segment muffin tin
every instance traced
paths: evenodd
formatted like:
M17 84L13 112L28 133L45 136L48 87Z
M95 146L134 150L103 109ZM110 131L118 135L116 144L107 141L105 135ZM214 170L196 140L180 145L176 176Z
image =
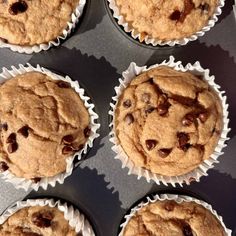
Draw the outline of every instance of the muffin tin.
M235 202L236 188L236 161L234 157L236 152L236 141L235 137L236 123L236 101L234 97L236 82L235 78L236 70L236 48L235 44L236 34L236 24L233 12L234 0L228 0L216 26L197 41L188 44L184 46L157 48L147 47L128 39L128 35L119 31L110 18L105 5L105 0L89 0L80 22L73 35L57 48L53 48L48 51L30 55L19 54L6 49L0 49L0 68L5 67L9 68L13 65L23 64L28 62L34 65L38 64L61 73L69 75L72 79L80 82L95 104L100 120L100 137L96 140L85 161L75 169L72 175L61 185L57 184L55 188L49 188L45 191L41 189L37 192L27 192L15 190L13 186L0 179L0 210L1 214L9 205L18 200L26 198L60 198L72 203L88 216L98 236L117 236L121 219L129 208L139 199L149 193L174 192L180 194L197 196L212 205L215 210L222 216L227 227L233 230L233 235L236 235L236 206ZM224 151L226 153L220 157L220 164L216 164L215 168L209 171L209 176L201 178L200 183L192 183L188 186L174 188L169 186L148 183L143 179L137 180L136 176L127 176L127 169L122 170L119 161L114 159L114 152L110 149L112 145L109 141L109 118L108 114L109 104L114 93L114 87L118 85L121 72L127 68L131 61L135 61L139 66L156 64L174 55L177 60L181 60L185 65L190 62L200 61L202 66L210 69L212 74L216 75L216 82L222 86L221 90L225 90L228 98L230 125L232 129L229 135L231 139Z

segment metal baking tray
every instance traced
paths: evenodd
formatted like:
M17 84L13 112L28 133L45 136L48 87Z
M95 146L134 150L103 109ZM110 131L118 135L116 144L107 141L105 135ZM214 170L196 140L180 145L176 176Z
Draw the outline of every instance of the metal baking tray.
M196 41L185 46L169 47L157 47L145 46L130 38L130 36L123 32L112 18L105 0L88 0L87 5L80 23L71 37L64 42L61 46L39 54L27 55L15 53L7 49L0 49L0 68L4 67L8 68L12 65L24 64L28 62L34 65L38 64L63 74L68 74L71 78L80 82L92 99L95 104L101 122L100 137L95 142L85 161L76 168L71 176L67 179L63 185L56 185L56 187L29 193L22 190L15 190L13 186L0 180L0 214L17 200L28 198L52 197L66 200L84 212L92 223L98 236L116 236L119 230L119 224L127 210L136 202L147 194L159 192L176 193L194 196L204 200L211 204L218 213L223 216L226 226L234 231L232 235L236 236L236 125L236 101L235 97L236 83L236 23L233 10L234 0L228 0L216 26ZM228 146L224 149L225 154L220 157L220 163L216 165L214 169L210 170L208 177L202 177L200 183L193 183L189 186L173 188L173 187L148 183L144 179L138 180L136 176L127 176L127 169L121 169L121 164L118 160L114 160L114 156L109 139L109 118L108 114L109 104L114 93L114 88L118 83L118 79L123 71L129 66L130 62L134 61L139 65L151 65L167 59L172 55L185 64L200 61L204 68L209 68L212 74L216 75L216 81L226 92L228 98L230 117L230 125L232 129Z

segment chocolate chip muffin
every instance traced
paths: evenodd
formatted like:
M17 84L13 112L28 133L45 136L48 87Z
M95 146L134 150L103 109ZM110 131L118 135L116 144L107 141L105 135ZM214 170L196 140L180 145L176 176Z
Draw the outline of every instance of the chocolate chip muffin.
M202 162L208 159L213 152L219 140L223 125L222 104L220 99L215 91L201 76L197 76L188 72L177 71L167 66L161 66L142 73L132 80L130 84L126 87L120 96L115 111L115 131L118 142L134 165L148 170L153 173L165 176L178 176L186 174L198 167Z
M33 180L37 182L43 177L51 177L56 175L65 171L67 166L66 159L83 148L90 134L90 117L86 107L78 94L74 89L70 87L70 84L61 80L55 80L42 73L36 72L29 72L14 77L0 86L0 121L1 125L0 134L0 167L1 171L10 170L15 176Z
M63 31L67 28L67 24L71 19L71 14L75 11L76 7L79 3L79 0L55 0L51 1L45 0L0 0L0 38L7 43L19 45L24 46L30 46L50 42L48 41L55 40L58 36L62 35Z
M116 3L120 12L119 14L124 17L125 22L129 23L129 26L138 32L141 36L141 40L148 36L154 39L165 41L172 40L181 39L192 35L201 30L205 26L206 26L209 20L213 15L218 4L219 4L219 0L179 0L175 1L171 0L115 0Z
M208 210L202 206L194 202L183 202L179 204L174 201L164 200L166 201L160 201L150 204L149 204L138 211L136 213L129 221L124 230L123 236L195 236L193 235L202 236L225 236L224 229L216 217Z
M42 207L38 206L33 206L35 207L30 207L24 208L20 210L13 215L9 217L7 221L0 226L0 232L1 236L78 236L83 234L76 234L75 230L70 226L68 221L64 217L63 213L56 208L52 208L47 206Z

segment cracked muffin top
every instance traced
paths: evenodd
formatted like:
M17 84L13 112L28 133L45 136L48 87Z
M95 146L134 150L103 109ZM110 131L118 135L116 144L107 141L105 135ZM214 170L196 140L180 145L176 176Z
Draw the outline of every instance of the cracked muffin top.
M215 216L208 210L202 206L194 202L183 202L179 204L174 201L165 200L167 201L159 201L148 205L144 207L135 214L129 221L124 230L123 236L196 236L224 236L225 232L223 227Z
M68 221L64 217L63 213L56 208L52 208L47 206L42 207L38 206L33 207L27 207L20 210L13 215L9 217L7 221L0 226L0 232L1 236L82 236L82 234L76 234L75 230L70 226Z
M122 15L127 23L139 33L141 34L141 42L147 35L153 38L165 41L170 40L181 39L185 37L188 37L201 30L205 26L206 26L209 20L213 15L218 4L219 0L115 0L116 3L120 11L120 15Z
M177 71L169 67L162 66L143 73L134 78L120 96L115 112L115 130L119 143L127 155L133 162L136 167L141 167L149 170L153 173L160 174L166 176L176 176L185 174L197 168L203 161L208 159L213 152L218 142L222 129L223 122L221 101L217 94L205 80L188 72L183 72Z
M4 41L8 43L25 46L30 46L43 43L46 43L52 40L54 40L63 33L63 30L67 28L67 24L71 19L71 14L75 11L76 7L79 3L79 0L32 0L0 0L0 38Z
M1 126L0 133L0 170L4 171L8 169L16 176L37 180L42 177L50 177L66 171L66 159L77 151L83 148L90 134L90 130L89 126L90 122L89 114L80 97L70 85L70 84L61 80L54 80L42 73L34 72L30 72L14 77L0 86L0 122Z

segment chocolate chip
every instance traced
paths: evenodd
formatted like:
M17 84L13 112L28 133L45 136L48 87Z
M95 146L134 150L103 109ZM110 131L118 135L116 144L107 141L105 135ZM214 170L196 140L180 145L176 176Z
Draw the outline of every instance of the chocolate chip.
M71 135L67 135L63 137L62 142L65 144L70 144L74 141L74 137Z
M8 126L7 123L4 123L0 125L0 130L8 131L6 130L8 130Z
M2 161L0 163L0 172L4 172L8 170L9 168L7 164L8 163L6 163Z
M203 3L205 4L201 4L200 3L199 8L202 12L203 13L208 13L210 9L210 5L207 3Z
M91 133L91 131L90 127L86 127L84 130L84 135L87 139L90 135Z
M145 141L146 147L149 151L153 149L154 149L158 142L155 140L147 140Z
M208 118L208 112L206 111L202 112L201 112L198 117L202 123L205 123Z
M181 16L181 12L179 10L175 10L169 17L170 19L174 21L178 21L179 20Z
M64 81L58 81L57 83L58 87L63 88L70 88L71 87L69 83Z
M190 146L190 144L188 142L190 139L189 135L185 133L181 132L179 132L178 134L177 132L178 144L178 148L182 149L183 151L187 151L187 150Z
M0 37L0 40L4 43L8 43L8 40L4 38Z
M41 179L40 177L36 177L31 179L34 183L38 183L42 180Z
M127 124L129 125L133 123L134 122L134 118L132 114L128 113L125 117L125 119L124 119Z
M168 149L164 148L163 149L159 149L158 152L158 153L161 158L165 158L171 153L172 149Z
M189 224L186 223L183 227L183 232L184 236L193 236L192 230Z
M163 116L167 114L168 112L168 110L171 105L169 102L165 102L167 103L160 104L157 109L158 110L158 114L161 116Z
M130 99L128 99L123 102L123 106L126 108L130 108L132 104Z
M187 15L191 13L192 9L194 9L195 5L194 6L193 0L184 0L184 9L183 13L182 13L179 21L182 23L183 23Z
M174 210L175 204L174 202L170 201L171 202L167 202L164 206L165 210L169 211L169 212Z
M185 115L185 116L182 121L182 124L185 126L189 126L194 122L195 118L196 117L192 114L189 114Z
M36 212L32 214L32 223L36 225L38 227L43 228L47 228L51 226L51 222L53 218L53 216L51 212L46 212L42 213Z
M11 133L8 137L6 141L6 143L10 143L11 144L16 142L16 134L15 133Z
M145 113L149 113L149 114L153 112L155 109L154 107L150 106L149 106L145 109Z
M64 155L71 154L74 152L73 148L69 146L64 146L62 150L62 154Z
M143 95L142 93L141 101L145 103L149 103L151 96L149 93L144 93Z
M12 15L16 15L20 13L24 13L28 8L28 6L26 2L21 0L12 4L11 5L9 9L9 13Z
M17 148L18 150L18 145L15 141L14 143L9 143L8 148L7 146L8 153L11 153L9 154L16 152Z
M29 135L29 128L26 124L26 126L24 126L17 131L17 133L21 134L23 137L27 138Z

